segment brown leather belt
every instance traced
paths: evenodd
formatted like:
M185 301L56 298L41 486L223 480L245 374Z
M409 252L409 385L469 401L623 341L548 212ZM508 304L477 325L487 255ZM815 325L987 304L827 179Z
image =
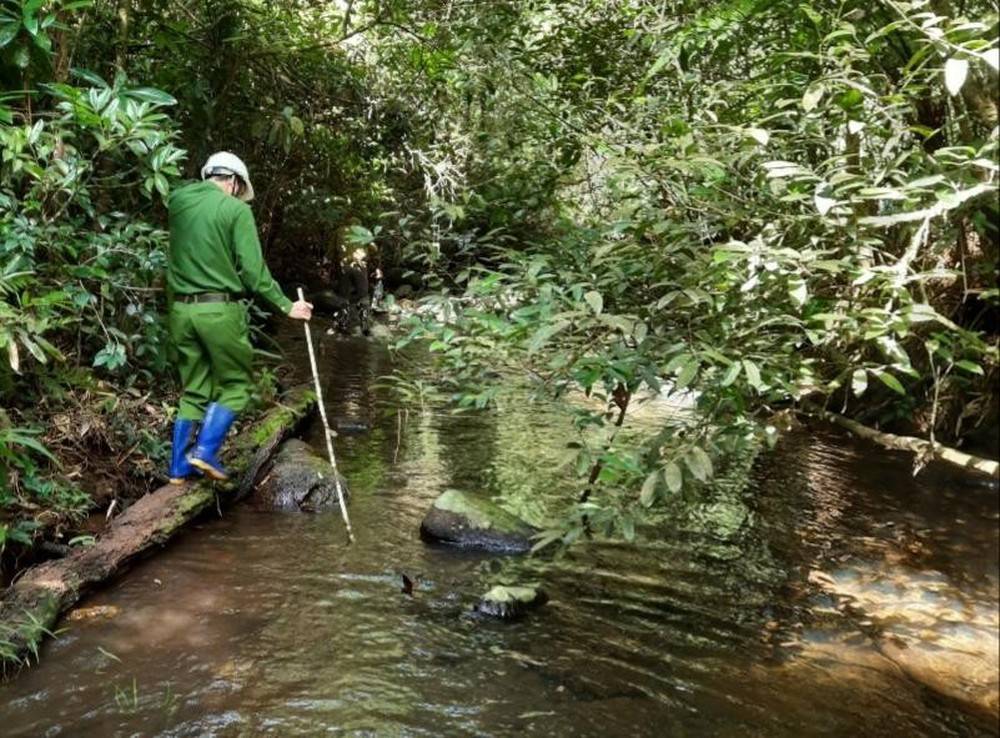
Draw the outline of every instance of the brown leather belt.
M175 301L183 303L226 303L234 300L235 298L229 294L225 293L200 293L189 295L179 295L175 296Z

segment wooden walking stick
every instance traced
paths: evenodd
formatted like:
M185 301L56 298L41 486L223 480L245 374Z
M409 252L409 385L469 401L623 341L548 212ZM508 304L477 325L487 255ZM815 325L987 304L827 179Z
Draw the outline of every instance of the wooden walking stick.
M334 473L334 480L340 508L350 542L354 543L354 537L337 468L332 439L335 434L331 429L328 422L311 334L309 321L304 321L304 327L319 409L324 428L324 435L330 463ZM298 288L298 295L300 302L305 300L302 288Z

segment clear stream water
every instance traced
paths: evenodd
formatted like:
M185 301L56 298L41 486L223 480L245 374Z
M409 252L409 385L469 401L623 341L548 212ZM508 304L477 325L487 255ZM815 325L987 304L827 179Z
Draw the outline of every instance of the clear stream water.
M832 436L794 435L756 463L749 490L682 502L634 543L586 542L558 560L490 557L427 546L418 537L419 522L436 495L449 486L483 493L537 520L549 501L572 489L571 476L557 466L567 440L565 410L511 402L501 412L456 416L434 407L412 411L400 431L392 396L372 382L393 369L388 352L374 340L322 338L321 357L330 415L372 424L371 433L338 438L340 460L354 492L350 511L359 542L348 548L339 514L272 514L242 506L194 526L119 580L85 600L45 649L41 663L0 688L0 734L7 736L309 736L325 734L395 736L958 736L995 734L994 722L954 706L886 659L877 646L879 625L823 588L826 582L881 593L945 608L980 625L945 619L989 651L997 607L997 492L963 485L935 469L913 480L906 458ZM516 623L481 621L468 614L475 597L497 581L539 580L552 598L549 604ZM291 356L302 362L302 341L294 334L283 339ZM418 580L413 597L400 592L403 572ZM931 618L920 637L933 641L941 623ZM313 426L306 438L321 450L321 436Z

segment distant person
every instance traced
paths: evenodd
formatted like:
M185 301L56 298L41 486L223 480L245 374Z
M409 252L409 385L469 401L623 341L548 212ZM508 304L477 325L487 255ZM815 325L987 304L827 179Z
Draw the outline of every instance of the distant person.
M252 211L247 203L255 196L245 163L229 152L214 153L201 169L202 181L181 186L168 198L170 243L168 258L169 331L176 351L183 390L173 430L173 445L169 473L170 483L179 484L198 470L217 480L228 476L217 455L236 416L244 409L250 398L252 352L247 311L239 297L246 295L262 298L281 313L295 319L310 320L313 305L304 301L293 302L285 296L265 265Z
M374 311L378 310L384 295L383 275L380 268L376 268L374 273L375 285L372 296L371 305L371 309Z
M368 319L370 311L369 286L369 279L366 264L366 255L363 249L358 249L352 254L350 263L342 268L337 287L337 293L347 301L347 305L339 311L341 331L351 334L355 320L359 325L361 332L365 335L369 333Z
M344 297L353 304L363 301L367 302L369 293L369 284L366 266L366 256L364 250L358 249L351 255L351 261L342 269L341 276L338 286L338 293Z

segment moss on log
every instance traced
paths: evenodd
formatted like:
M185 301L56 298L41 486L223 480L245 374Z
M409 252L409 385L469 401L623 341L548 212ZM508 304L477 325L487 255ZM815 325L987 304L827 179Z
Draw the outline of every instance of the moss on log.
M218 493L220 504L230 504L244 497L252 490L261 469L275 450L316 407L314 392L301 386L289 391L279 404L233 438L226 457L231 476L227 482L193 481L183 485L166 485L138 500L111 523L92 546L75 550L64 558L34 566L5 591L0 599L0 663L5 673L38 657L38 646L46 634L50 634L59 616L91 589L124 570L134 560L167 541L186 524L215 503Z

